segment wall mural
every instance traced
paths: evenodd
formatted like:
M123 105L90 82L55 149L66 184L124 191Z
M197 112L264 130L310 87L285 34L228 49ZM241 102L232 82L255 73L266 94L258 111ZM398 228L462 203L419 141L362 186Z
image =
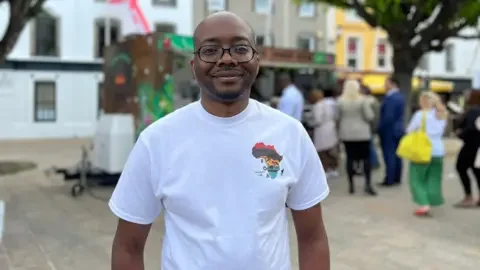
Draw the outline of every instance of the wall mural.
M142 119L138 126L137 133L138 136L148 125L170 113L173 112L173 102L174 86L172 77L168 74L165 74L163 84L162 82L160 89L155 89L153 84L149 82L143 82L138 85L138 95L140 106L140 118Z
M165 72L163 70L175 70L175 68L166 68L166 65L174 65L177 67L186 67L185 63L186 59L181 57L174 57L173 62L159 61L158 72L156 75L164 77L160 81L160 85L156 89L153 82L147 81L137 82L137 89L140 113L140 120L137 126L137 136L149 125L159 119L174 111L174 98L175 84L173 74ZM189 54L193 53L193 37L170 34L164 34L163 37L158 38L156 45L159 55L163 51L168 50L172 50L176 56L181 55ZM168 59L168 57L158 57L164 59Z

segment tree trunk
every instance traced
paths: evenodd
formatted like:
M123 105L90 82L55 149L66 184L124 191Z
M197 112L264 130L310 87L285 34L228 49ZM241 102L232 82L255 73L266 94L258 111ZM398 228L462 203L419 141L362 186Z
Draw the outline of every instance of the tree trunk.
M14 47L21 33L28 21L39 13L42 9L42 5L47 0L40 0L36 1L32 6L32 0L8 0L9 10L10 16L8 21L8 25L2 38L0 41L0 63L2 63Z
M0 42L0 64L4 61L6 57L11 51L16 43L19 37L21 32L25 25L27 21L25 14L27 11L22 8L22 4L19 4L20 1L14 2L16 1L9 1L8 6L9 4L9 10L10 16L8 21L8 25L2 38Z
M412 51L407 48L401 48L403 49L394 50L393 63L394 71L393 75L398 79L399 83L399 88L402 94L404 94L405 100L405 121L408 121L412 112L412 82L414 70L418 61L414 59Z

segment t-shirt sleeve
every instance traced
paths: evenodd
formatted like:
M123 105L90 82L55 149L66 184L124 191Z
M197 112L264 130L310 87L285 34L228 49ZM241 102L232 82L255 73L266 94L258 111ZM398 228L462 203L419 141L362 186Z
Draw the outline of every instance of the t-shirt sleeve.
M151 170L152 163L149 150L143 137L140 135L128 158L116 187L109 202L109 206L112 212L121 219L138 224L151 224L161 212L162 209L161 200L155 196L155 189L152 181Z
M329 188L326 179L326 175L316 150L312 141L305 130L302 127L301 150L302 160L301 165L301 169L298 180L290 189L287 199L287 206L294 210L304 210L314 206L319 203L327 197L329 193Z

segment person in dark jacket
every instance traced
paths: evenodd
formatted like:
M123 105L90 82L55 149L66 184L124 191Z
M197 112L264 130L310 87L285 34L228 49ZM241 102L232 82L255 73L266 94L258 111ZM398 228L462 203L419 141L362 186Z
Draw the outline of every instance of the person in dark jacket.
M401 184L402 161L396 154L396 150L405 131L404 119L405 101L404 96L399 89L399 82L397 78L393 77L388 77L385 83L385 88L388 90L381 106L379 122L378 121L377 130L380 140L386 170L384 180L380 185L385 187L389 187Z
M471 168L475 179L476 177L477 187L480 192L480 168L476 168L474 164L476 156L480 147L480 89L477 91L473 91L469 93L466 104L467 105L465 114L460 122L456 132L457 136L465 142L458 154L456 168L464 190L465 198L454 206L464 208L473 207L480 207L480 199L475 201L472 194L471 180L467 172Z

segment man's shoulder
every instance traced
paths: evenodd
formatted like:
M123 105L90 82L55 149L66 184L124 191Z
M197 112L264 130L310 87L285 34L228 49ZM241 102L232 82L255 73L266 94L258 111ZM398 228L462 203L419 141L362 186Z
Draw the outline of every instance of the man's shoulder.
M153 135L153 134L157 134L166 130L173 131L178 128L184 127L189 125L187 124L194 119L194 115L197 108L200 102L196 101L174 111L150 124L143 132L144 136L149 137Z
M392 94L392 98L397 101L403 101L404 99L404 94L402 92L398 91L396 91L396 92Z
M267 105L261 103L257 101L254 102L256 102L258 107L259 107L259 114L261 118L262 116L262 120L266 121L270 124L274 124L276 125L280 124L283 126L287 125L292 127L294 126L301 125L301 123L296 119L284 113L277 109L275 109Z

